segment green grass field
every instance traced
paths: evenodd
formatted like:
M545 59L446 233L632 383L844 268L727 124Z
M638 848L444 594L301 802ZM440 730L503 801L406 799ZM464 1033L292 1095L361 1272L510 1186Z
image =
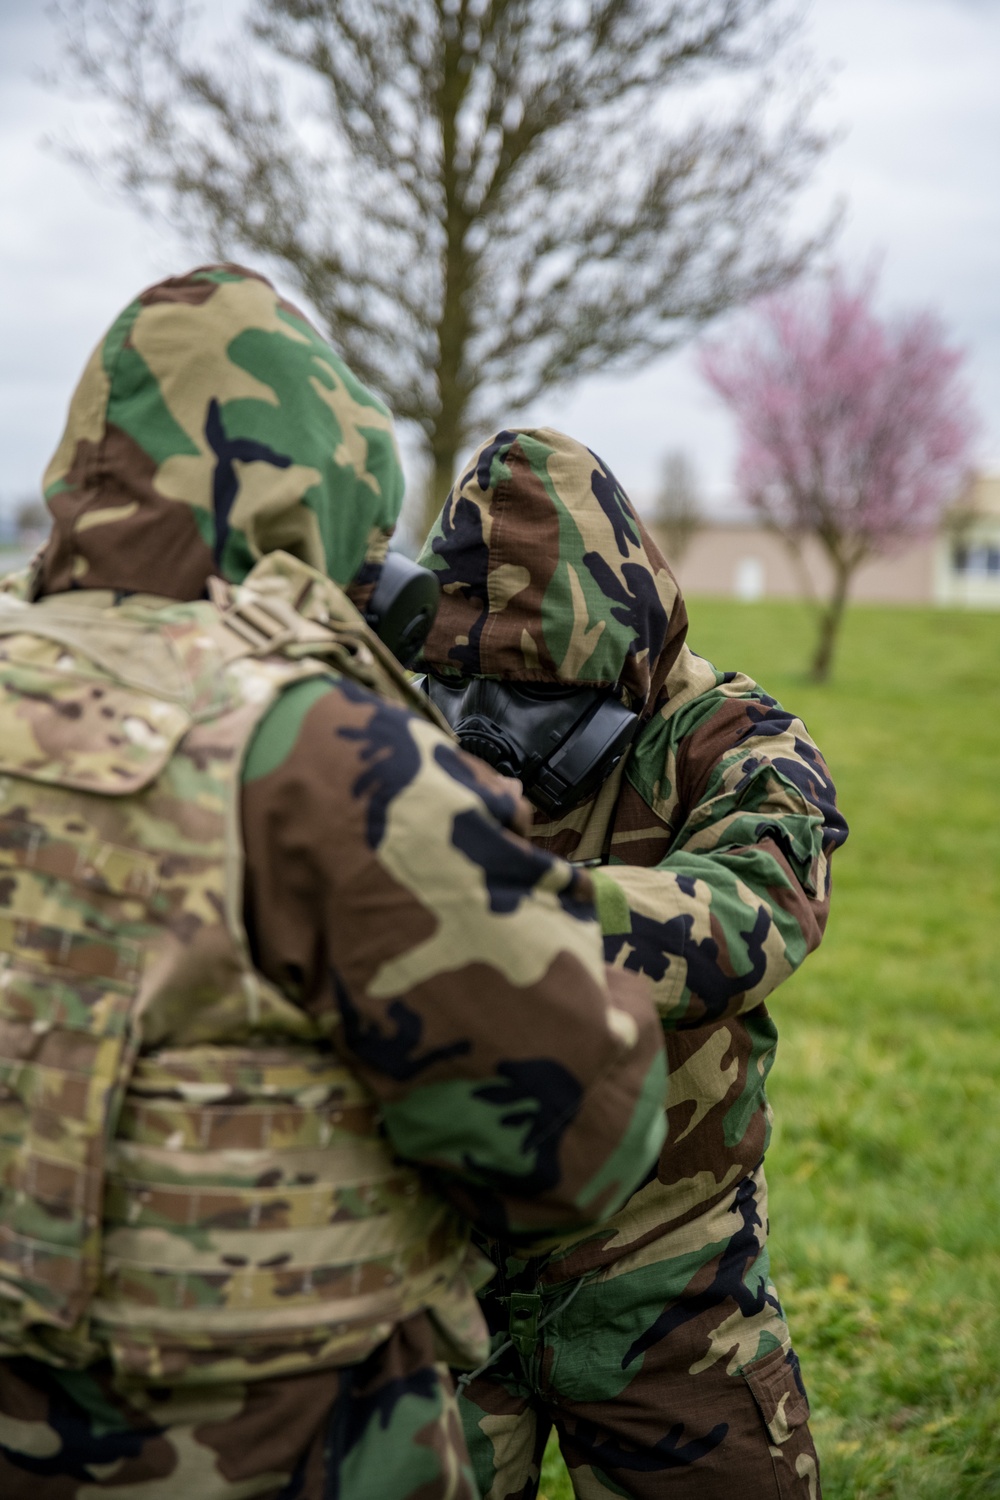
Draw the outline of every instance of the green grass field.
M827 942L772 1002L782 1038L769 1092L777 1114L769 1158L773 1268L808 1382L827 1500L976 1500L1000 1496L1000 1010L1000 615L858 607L847 615L834 682L818 689L803 679L812 624L801 606L694 600L690 644L722 668L741 668L801 715L829 759L853 834L834 866L834 899ZM571 1486L551 1444L541 1487L548 1500L570 1500Z

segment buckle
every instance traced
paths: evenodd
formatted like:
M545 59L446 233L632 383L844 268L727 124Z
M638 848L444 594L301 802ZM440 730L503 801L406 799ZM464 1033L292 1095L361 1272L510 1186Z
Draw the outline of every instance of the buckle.
M254 655L268 654L298 639L300 635L301 617L284 598L270 597L243 589L236 593L223 579L213 576L208 579L208 595L219 610L222 619L242 640L250 645Z

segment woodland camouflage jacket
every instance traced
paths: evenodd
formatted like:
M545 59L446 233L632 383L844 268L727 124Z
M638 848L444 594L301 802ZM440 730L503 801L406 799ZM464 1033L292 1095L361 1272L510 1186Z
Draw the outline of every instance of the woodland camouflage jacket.
M421 561L436 570L444 596L423 656L432 671L525 681L603 684L617 688L643 715L630 755L593 799L554 824L535 813L534 845L578 861L602 859L608 870L596 872L607 960L622 969L646 974L653 982L668 1048L668 1133L657 1172L613 1221L594 1235L559 1244L548 1273L554 1280L612 1262L726 1200L763 1158L771 1121L764 1088L778 1036L763 1001L821 941L830 891L829 855L847 836L827 768L803 724L742 673L718 671L686 646L687 614L673 575L608 467L584 446L550 429L501 431L470 459L426 544Z
M396 703L376 693L378 647L357 616L340 665L290 679L258 728L242 773L241 804L223 856L236 870L245 856L241 942L284 1003L304 1018L305 1037L325 1036L378 1104L385 1136L469 1219L504 1237L578 1227L618 1207L647 1169L662 1139L663 1054L645 982L604 969L589 877L513 834L518 809L509 787L463 756L440 730L405 706L408 690L396 673ZM215 625L199 643L197 620L240 603L262 671L272 655L309 656L294 627L254 631L257 603L238 588L258 557L252 590L283 580L282 607L326 627L322 573L350 587L379 564L398 511L402 483L388 414L352 377L307 321L255 274L233 267L210 267L153 287L125 310L95 352L72 402L66 433L46 477L54 533L22 596L5 710L17 730L3 797L5 863L21 871L0 881L0 905L28 901L32 911L7 910L8 962L59 970L60 985L18 982L0 1000L0 1061L9 1116L0 1155L0 1188L17 1193L18 1135L41 1102L48 1129L60 1132L60 1099L18 1093L46 1048L72 1059L93 989L63 973L73 882L88 882L82 949L116 952L122 934L113 924L97 942L106 895L100 868L72 855L72 818L59 824L60 764L88 765L88 733L123 764L158 737L148 714L127 714L112 737L97 701L80 708L87 661L128 690L130 650L116 647L115 612L155 622L165 643L179 627L196 656L210 648ZM199 872L199 778L212 774L212 712L177 741L166 815L159 782L150 783L160 852L174 840L155 917L174 954L199 951L199 932L219 922L217 900L188 899ZM243 1047L274 1040L273 1006L258 1014L250 992L237 1031L215 1028L211 986L200 971L188 988L173 986L165 1026L142 1008L125 1020L144 1056L236 1035ZM102 644L86 622L64 661L46 620L61 598L102 620ZM128 817L103 818L100 793L77 786L65 808L90 795L95 826L116 827L122 870L144 861ZM38 767L55 767L44 792L46 826L35 829ZM210 673L202 666L188 684L212 698ZM103 1118L111 1130L120 1101L110 1090ZM45 840L57 845L50 865L34 867ZM250 672L241 691L249 703L257 690ZM58 1013L37 1014L49 993Z

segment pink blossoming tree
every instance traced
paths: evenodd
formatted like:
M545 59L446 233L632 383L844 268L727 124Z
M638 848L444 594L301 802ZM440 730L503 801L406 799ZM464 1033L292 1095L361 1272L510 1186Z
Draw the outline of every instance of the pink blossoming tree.
M854 573L866 559L890 552L932 525L963 483L975 425L960 369L963 354L950 345L939 321L928 313L913 314L888 323L874 309L875 278L870 275L853 288L841 273L822 283L805 283L760 303L742 335L730 343L712 343L701 354L702 373L736 416L740 435L737 481L741 495L796 553L808 535L817 538L830 562L833 582L828 597L818 603L818 635L811 668L814 680L826 681Z

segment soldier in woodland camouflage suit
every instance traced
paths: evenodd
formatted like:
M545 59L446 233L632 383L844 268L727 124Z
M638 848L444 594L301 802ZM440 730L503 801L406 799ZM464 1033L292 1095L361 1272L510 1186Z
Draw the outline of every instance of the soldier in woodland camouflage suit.
M657 1170L610 1222L595 1231L513 1245L499 1236L487 1247L499 1270L481 1297L493 1334L494 1360L468 1386L460 1402L477 1479L486 1500L532 1500L548 1431L554 1421L577 1496L689 1497L693 1500L819 1496L818 1470L799 1367L768 1271L766 1187L762 1164L771 1124L764 1086L776 1047L776 1028L763 1002L819 942L828 913L830 852L847 837L827 769L802 724L744 675L718 671L686 646L687 614L675 580L609 469L585 447L553 430L504 431L478 449L453 490L420 560L438 572L443 602L423 653L442 699L459 679L487 677L510 683L602 685L641 713L631 751L594 796L556 821L536 810L533 845L575 861L594 861L606 957L623 972L645 972L654 982L668 1052L667 1139Z
M401 477L389 418L302 316L251 271L207 267L148 289L121 314L88 363L45 483L54 529L37 566L0 593L0 1488L4 1500L249 1500L475 1500L447 1365L483 1359L488 1341L474 1293L490 1269L467 1242L470 1220L491 1236L574 1231L621 1206L661 1147L664 1074L658 1024L644 980L604 970L589 877L512 834L518 804L508 784L459 753L343 591L371 592L401 500Z

